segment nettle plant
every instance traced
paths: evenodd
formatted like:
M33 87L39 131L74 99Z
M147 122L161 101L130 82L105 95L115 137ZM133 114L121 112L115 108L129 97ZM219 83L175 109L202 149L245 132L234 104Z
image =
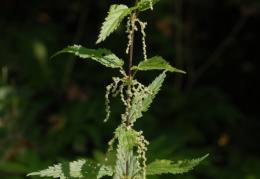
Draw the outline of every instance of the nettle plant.
M108 154L112 151L116 141L116 161L114 166L107 165L83 159L72 162L64 162L50 167L44 170L28 174L27 176L37 175L41 177L49 177L65 179L74 178L89 178L98 179L104 176L111 176L115 179L144 179L150 175L157 175L170 173L173 174L181 174L190 170L209 155L206 155L200 158L196 159L179 161L175 163L169 160L157 160L149 164L146 163L147 160L146 155L147 147L149 143L145 138L142 131L136 131L133 127L136 120L142 117L142 113L147 111L154 98L160 89L168 71L171 72L185 73L184 71L174 68L160 56L156 56L148 59L146 55L145 30L146 22L142 22L138 17L139 13L149 9L153 10L153 5L160 0L136 0L135 6L130 8L125 5L111 5L110 9L101 29L97 43L103 41L114 31L115 31L125 17L127 17L126 31L129 41L127 45L126 52L129 56L129 69L127 73L123 68L124 61L107 49L100 48L96 50L85 48L79 45L70 46L56 53L52 57L62 53L72 53L84 59L88 58L96 61L107 67L113 68L117 68L122 76L120 77L112 77L113 82L106 87L105 101L107 114L104 122L108 121L110 114L110 96L114 97L119 96L125 107L125 111L121 118L121 122L114 132L114 137L108 143L108 148L106 162L108 159ZM133 51L134 33L140 28L142 34L143 52L144 59L136 66L132 66L133 56ZM137 71L160 70L164 71L148 86L145 86L134 78Z

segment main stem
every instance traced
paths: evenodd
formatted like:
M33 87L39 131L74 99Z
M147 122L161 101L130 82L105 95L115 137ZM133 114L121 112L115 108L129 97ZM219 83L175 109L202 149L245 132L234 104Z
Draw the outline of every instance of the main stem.
M132 72L131 70L133 58L133 50L134 34L134 27L132 27L131 43L130 48L129 64L129 70L128 75L129 81L131 80L132 76ZM129 126L129 121L130 113L129 115L130 109L131 108L127 107L127 115L126 126ZM128 87L128 91L132 90L131 89L131 85L129 82ZM130 100L130 96L127 92L127 100ZM133 15L133 20L135 17L135 12Z
M135 28L133 24L132 26L131 33L132 31L131 38L130 52L129 57L129 68L128 75L129 81L131 80L132 76L132 72L131 70L133 58L133 52L134 38L134 34ZM130 111L130 107L127 107L126 125L127 126L129 126ZM129 177L129 162L127 159L126 164L126 178L128 179ZM131 22L135 20L137 12L137 10L135 9L133 14L131 14L130 18L131 18L130 20ZM131 89L131 85L129 82L128 87L128 91L132 90ZM130 101L130 96L128 92L127 95L127 100ZM136 6L137 6L138 0L136 0L135 5Z

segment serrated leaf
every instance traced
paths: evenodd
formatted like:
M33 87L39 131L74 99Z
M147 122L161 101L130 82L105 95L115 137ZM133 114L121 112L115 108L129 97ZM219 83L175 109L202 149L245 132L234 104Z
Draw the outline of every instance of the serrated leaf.
M189 160L179 161L176 163L172 162L174 161L166 160L156 160L156 161L149 164L146 169L146 174L149 175L160 175L164 173L165 174L169 173L174 174L181 174L187 172L197 165L208 156L208 154L200 158L196 159Z
M138 135L136 131L132 129L127 129L126 126L120 126L120 127L116 129L115 134L117 136L119 143L119 145L126 151L124 152L128 152L132 151L133 147L134 147L136 142L136 138Z
M107 67L116 68L123 66L124 62L120 59L114 54L110 51L106 49L99 48L98 50L88 49L79 45L75 45L73 46L69 46L66 48L58 52L51 57L52 58L57 55L63 53L72 53L75 55L85 59L88 58L89 58L98 62L102 64Z
M102 42L100 41L104 41L113 31L115 31L120 24L124 17L130 13L132 11L125 5L111 5L109 10L108 15L105 19L105 22L104 22L102 27L97 41L96 44Z
M139 100L141 100L140 95L134 98L133 97L132 105L130 111L130 121L134 120L134 118L136 119L142 117L142 113L140 112L146 112L150 106L150 105L158 92L159 92L160 88L161 87L164 80L166 76L166 71L165 71L157 77L148 87L149 92L150 90L150 94L148 94L146 98L145 97L142 101ZM141 102L141 106L140 103L140 101Z
M63 163L52 166L44 170L42 170L38 172L34 172L27 175L28 176L32 176L37 175L41 177L50 177L63 179L78 178L98 179L106 175L111 176L113 175L113 170L111 166L107 166L97 163L86 160L77 160L79 161L69 162L63 162Z
M118 153L121 152L120 155L121 155L120 158L117 154L118 157L116 162L115 171L116 174L114 175L113 179L123 179L120 177L123 177L126 173L126 162L128 159L128 174L129 178L131 178L136 175L139 171L137 164L137 157L133 155L133 151L129 152L131 153L126 154L125 151L119 151L118 149Z
M148 90L152 92L152 93L147 96L148 97L144 99L142 103L142 111L145 112L147 111L150 106L150 103L151 105L153 99L154 99L156 95L159 91L166 76L166 71L165 71L157 77L148 87Z
M187 73L183 71L173 67L168 63L170 62L165 61L162 57L158 56L155 56L155 57L148 59L144 61L141 61L138 66L134 66L130 69L133 70L167 70L171 72Z
M150 0L140 0L137 6L140 11L144 11L150 8ZM152 3L153 5L159 1L161 0L152 0Z

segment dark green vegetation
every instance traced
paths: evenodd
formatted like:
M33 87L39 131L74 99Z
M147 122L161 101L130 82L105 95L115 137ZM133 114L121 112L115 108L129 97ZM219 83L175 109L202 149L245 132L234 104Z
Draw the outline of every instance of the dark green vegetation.
M192 172L174 178L244 178L253 179L259 177L259 122L257 94L258 73L257 66L259 58L259 3L252 1L245 3L237 0L196 2L196 1L162 1L152 13L140 15L143 20L148 22L146 43L148 44L147 54L151 57L160 54L174 66L185 70L188 74L178 76L168 75L165 85L151 106L151 110L145 114L142 120L136 123L136 128L143 129L145 136L150 142L147 158L152 161L157 158L166 158L174 160L198 157L210 152L211 156ZM13 2L3 1L1 5L1 14L0 25L1 29L0 52L1 73L0 104L1 119L0 124L0 148L1 152L0 173L1 178L25 178L25 174L58 162L83 157L93 158L99 162L103 160L107 145L118 122L123 107L115 99L110 103L113 108L109 125L102 123L105 116L104 87L111 82L109 73L114 73L113 70L102 68L99 64L89 61L75 60L73 56L60 55L54 60L49 60L50 56L65 46L75 43L93 48L102 23L111 2L101 1L71 1ZM124 52L127 40L123 26L98 47L108 47L120 57L126 58ZM136 76L148 85L156 75L139 72ZM134 59L142 57L142 41L136 41ZM173 177L165 175L161 178Z

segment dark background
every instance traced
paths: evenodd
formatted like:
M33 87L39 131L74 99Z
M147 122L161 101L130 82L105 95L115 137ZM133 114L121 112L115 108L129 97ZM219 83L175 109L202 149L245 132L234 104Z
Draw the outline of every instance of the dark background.
M260 23L260 2L256 0L162 0L154 6L154 10L140 13L139 19L148 22L146 37L148 59L158 54L170 62L172 66L185 70L187 74L168 73L164 85L144 117L136 122L135 129L144 131L144 135L150 143L147 154L148 163L156 159L170 159L175 161L200 157L208 153L211 155L192 171L183 175L164 175L159 178L210 179L255 179L260 178L260 160L259 156L260 146L259 95ZM23 179L27 173L45 168L54 163L82 158L91 158L102 163L107 147L107 143L113 136L113 132L121 120L120 118L123 108L118 99L113 99L111 103L111 119L106 123L102 123L105 116L104 94L106 85L111 84L111 77L121 75L114 69L109 69L93 61L80 59L68 54L60 55L50 60L50 56L69 45L80 44L88 48L106 47L128 63L128 57L125 53L127 39L124 22L105 42L95 45L102 24L111 4L124 4L126 1L88 0L59 0L55 1L45 0L31 1L1 0L0 7L0 138L0 179ZM134 62L135 66L142 58L142 50L141 33L137 31L134 49ZM139 72L136 77L142 82L148 85L160 72ZM130 1L127 5L131 6L135 3Z

